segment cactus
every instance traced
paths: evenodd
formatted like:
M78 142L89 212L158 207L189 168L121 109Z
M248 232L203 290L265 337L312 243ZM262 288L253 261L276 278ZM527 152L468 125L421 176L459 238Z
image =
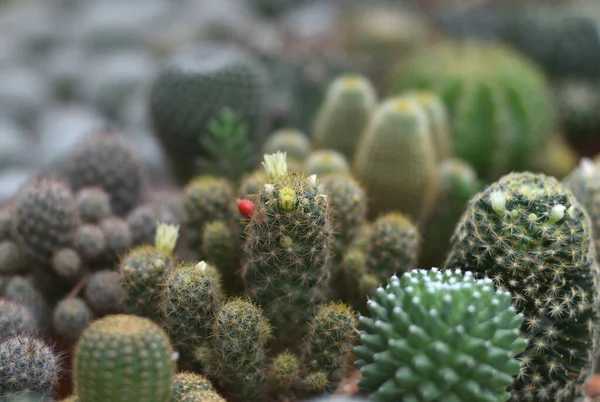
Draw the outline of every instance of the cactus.
M534 173L542 173L551 176L561 180L569 174L578 164L580 157L577 150L570 145L563 134L558 132L551 136L545 146L534 153L531 163L530 171Z
M93 260L101 256L106 251L106 238L102 230L99 226L90 224L85 224L78 227L74 236L74 245L75 249L82 259L87 260Z
M423 230L423 242L420 248L419 265L427 267L441 267L445 261L450 248L450 240L455 228L463 213L470 199L481 190L481 184L474 169L467 162L454 158L443 161L438 167L440 182L440 194L434 211Z
M119 273L111 270L103 270L93 273L89 281L86 286L84 293L85 299L93 311L99 315L122 313L125 299L127 295L125 290L121 283L121 277Z
M62 182L48 178L40 178L24 185L17 194L11 211L14 237L28 254L44 262L49 262L55 251L64 247L69 247L73 240L75 231L79 223L75 201L71 190Z
M89 324L93 317L90 309L82 299L74 297L70 297L62 300L55 306L53 314L53 327L56 333L63 338L72 341L77 340L83 331Z
M176 223L177 219L174 214L162 205L158 203L147 203L137 206L127 217L127 222L131 232L133 246L148 244L154 244L158 222Z
M332 239L327 197L323 194L315 176L308 177L295 173L287 173L285 155L281 153L265 156L265 167L270 177L270 182L263 187L257 200L255 212L246 227L244 252L245 262L242 275L246 292L263 307L267 318L276 329L278 339L293 342L305 333L306 323L312 315L313 309L324 300L329 274L327 265Z
M350 173L350 166L348 161L344 155L332 149L322 149L310 153L305 163L306 167L306 172L309 176L315 174L319 176L327 174L338 173Z
M372 274L381 282L385 281L390 275L405 272L416 266L420 245L421 237L417 229L409 219L400 213L391 213L379 217L373 224L371 231L368 247L366 251L366 269L367 273Z
M218 312L213 323L209 357L205 363L211 376L215 377L221 386L226 387L232 396L245 401L258 400L263 385L267 363L265 352L266 344L271 335L271 328L268 322L263 316L262 311L250 301L242 298L235 298L225 303Z
M554 98L557 104L557 111L561 122L562 130L569 142L578 148L583 149L593 141L600 129L600 118L597 111L600 107L600 84L595 81L571 79L566 79L558 82L554 86Z
M0 344L0 395L7 397L20 394L26 391L35 393L48 398L52 397L53 388L57 384L60 373L60 356L55 353L50 346L42 340L30 335L21 334L3 340Z
M10 240L4 240L0 242L0 273L5 274L13 274L19 272L23 266L23 257L21 252L17 244Z
M519 327L524 321L522 315L515 313L509 292L495 291L491 279L475 279L472 273L446 270L442 271L435 268L430 271L415 269L400 276L393 275L385 288L378 288L375 297L367 303L372 317L361 316L359 320L360 340L354 351L359 359L356 363L363 375L358 384L361 391L368 393L371 401L396 401L400 399L415 401L506 401L509 396L506 390L515 375L519 373L520 365L515 356L525 348L526 341L519 337Z
M13 336L21 334L26 334L34 332L37 328L36 320L27 306L8 300L0 299L0 341Z
M50 325L50 308L42 293L35 287L30 279L19 276L14 276L6 283L3 294L5 298L14 302L19 303L27 307L32 314L36 322L37 327L41 333L49 329Z
M525 172L506 175L472 198L453 235L451 250L444 267L473 271L478 278L486 275L492 279L497 289L510 291L516 311L526 316L521 328L522 336L528 340L527 349L517 357L521 362L521 370L512 383L511 395L520 400L535 398L540 400L571 401L581 394L581 385L585 379L594 347L593 342L598 313L596 309L598 276L590 220L572 193L552 177Z
M262 187L269 181L267 173L262 168L251 172L246 175L242 180L239 188L238 193L240 197L248 199L254 201L259 197Z
M164 147L175 177L180 184L186 183L197 174L196 163L212 155L205 145L210 123L226 108L244 123L247 131L247 145L250 149L250 156L253 160L263 141L266 119L266 76L262 66L248 54L236 46L211 43L183 50L172 57L153 83L150 93L150 116L157 138ZM230 162L237 164L247 162L240 160Z
M196 391L207 391L216 392L211 382L206 378L201 375L191 372L180 372L175 375L173 381L173 398L172 402L181 402L181 398L188 393Z
M435 91L442 98L448 110L452 130L454 156L463 159L472 165L481 177L492 180L512 171L528 169L532 153L543 146L552 132L555 121L554 112L548 84L542 71L532 63L514 51L500 44L492 44L466 40L457 43L443 42L433 47L428 47L410 57L403 63L400 71L395 72L390 86L395 93L416 89Z
M180 402L225 402L227 401L215 392L209 391L193 391L186 394L181 398Z
M243 291L243 287L239 270L238 257L237 253L238 247L237 237L227 225L221 221L214 221L209 223L205 226L202 241L202 254L207 262L216 268L222 278L222 282L227 294L232 295Z
M124 219L113 216L102 220L99 224L99 226L103 233L106 240L106 248L103 256L107 263L111 264L119 260L119 258L131 248L132 244L132 235L128 224Z
M202 247L202 237L205 226L210 222L215 220L219 220L231 224L235 215L235 200L234 191L230 183L224 179L211 176L201 176L191 181L186 187L184 191L183 207L186 213L186 217L184 223L190 244L195 252L200 252Z
M415 223L423 220L428 216L434 205L437 194L438 179L436 167L437 163L427 115L414 97L394 97L383 102L374 113L370 123L359 143L353 163L353 174L364 187L369 200L368 207L370 218L375 218L381 214L397 211L407 214Z
M112 214L109 194L100 187L83 187L75 195L75 199L80 220L85 223L97 223L101 220L108 217Z
M356 313L348 306L340 302L331 302L319 307L311 321L305 348L304 361L310 372L321 372L326 374L328 382L327 389L334 389L349 371L352 366L353 348L356 342L357 322Z
M299 358L294 354L288 351L277 354L271 361L267 369L267 379L271 388L280 391L285 391L289 389L300 380L301 370L301 363Z
M11 231L12 231L12 218L11 214L12 212L9 206L11 204L8 204L0 207L0 240L3 241L12 239Z
M79 254L74 250L70 248L63 248L55 252L52 261L52 267L55 273L59 275L60 277L72 280L78 278L82 271L82 263Z
M168 337L158 325L146 318L129 315L111 315L95 321L85 329L76 345L73 367L74 388L80 402L110 401L119 402L132 401L171 402L175 369L174 352Z
M263 154L271 154L279 151L286 154L288 158L288 162L292 160L300 163L306 160L311 151L311 144L309 139L305 134L300 131L295 129L288 128L278 130L269 136L263 145L262 150Z
M368 78L353 74L345 74L338 77L329 85L323 102L316 117L313 139L316 149L332 149L338 151L349 161L353 159L357 145L377 105L377 93Z
M223 297L219 275L215 268L202 261L196 264L186 262L178 266L168 274L162 289L161 311L164 325L177 349L185 355L190 355L196 348L201 347L209 335L210 326L215 315L221 305Z
M123 134L115 132L101 132L83 138L75 145L68 160L65 173L73 189L78 190L87 187L95 186L103 189L109 195L112 214L123 217L141 202L146 179L145 169L139 156L132 146L125 141Z

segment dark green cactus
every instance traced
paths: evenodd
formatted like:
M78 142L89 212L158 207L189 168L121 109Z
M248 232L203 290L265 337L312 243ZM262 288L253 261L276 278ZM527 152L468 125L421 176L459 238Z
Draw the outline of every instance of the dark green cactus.
M31 333L35 331L37 328L35 317L26 305L8 300L0 299L0 341L7 338L15 335Z
M306 172L308 175L317 174L319 177L326 174L339 173L350 173L350 166L346 157L339 152L332 149L322 149L311 152L307 158L305 164L306 168Z
M315 176L308 177L297 173L286 173L285 154L265 155L265 167L270 176L270 183L263 186L250 222L246 226L245 261L243 276L246 292L264 308L265 314L275 329L279 340L288 340L292 342L305 334L307 322L312 316L313 309L324 300L329 274L327 263L330 253L332 237L327 198L323 193Z
M126 291L121 282L121 273L110 270L102 270L93 273L85 288L84 295L85 299L94 312L99 315L122 313L124 304L127 295Z
M430 271L415 269L400 276L393 275L385 288L380 287L368 305L371 316L360 316L360 340L354 351L359 359L356 363L363 375L358 383L361 390L369 394L370 400L379 402L404 400L417 402L436 401L460 402L469 400L495 402L508 400L507 388L515 375L519 373L520 365L515 356L525 348L526 341L519 337L519 328L523 321L523 316L515 313L509 292L495 291L491 279L476 280L472 274L434 268Z
M74 147L68 161L65 173L72 188L76 191L86 187L101 187L109 196L110 200L111 212L118 216L124 216L141 202L146 179L145 169L138 154L131 145L127 143L123 134L116 132L101 132L82 138Z
M75 195L75 199L80 220L85 223L97 223L101 220L110 216L112 212L111 207L109 194L100 187L83 187Z
M516 310L525 316L521 329L522 336L529 341L526 350L518 356L522 366L511 387L511 394L517 399L571 401L581 395L581 385L585 380L594 348L594 334L598 319L596 307L598 277L590 220L572 193L552 177L526 172L506 175L472 198L453 235L451 252L445 264L449 268L473 271L476 277L489 276L493 281L497 289L510 292Z
M121 315L110 315L95 321L84 331L76 345L73 370L75 392L80 402L112 401L117 402L134 401L171 402L175 369L174 351L166 334L156 323L142 317Z
M74 341L79 338L84 329L89 325L93 317L92 312L82 298L70 297L62 300L55 306L53 314L53 327L55 332L61 337L70 341Z

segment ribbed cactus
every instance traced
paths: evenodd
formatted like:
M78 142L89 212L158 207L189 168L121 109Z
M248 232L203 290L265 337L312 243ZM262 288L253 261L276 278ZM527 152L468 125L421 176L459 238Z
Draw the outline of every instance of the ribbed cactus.
M542 147L552 132L554 123L554 113L548 85L542 72L528 60L503 45L467 41L457 43L445 42L423 49L403 62L400 70L393 75L393 82L389 84L395 93L416 89L426 89L439 94L448 110L452 129L454 155L471 163L479 175L487 179L494 179L511 171L527 169L532 152Z
M514 375L519 373L520 365L515 356L525 348L526 341L519 337L519 328L523 321L523 316L515 313L509 292L495 291L491 279L475 279L473 274L434 269L430 271L415 269L400 276L393 275L385 288L378 288L374 298L368 302L369 316L361 316L359 320L360 340L354 351L359 359L356 363L363 375L358 383L361 390L369 394L370 400L378 402L403 400L416 402L435 401L461 402L470 400L495 402L509 400L508 388Z
M377 105L377 93L368 78L359 75L347 74L338 77L330 84L316 118L313 136L313 141L316 149L332 149L338 151L348 160L352 160L354 156L358 142L370 119Z
M111 315L95 321L84 331L76 345L73 371L75 392L80 402L110 401L119 402L132 401L171 402L175 365L174 352L168 337L158 325L148 319L131 315Z
M265 167L270 176L270 182L263 186L259 197L256 201L256 209L250 221L246 226L243 277L246 290L264 309L266 316L275 328L277 338L293 340L299 338L305 333L306 323L310 318L315 307L324 300L327 280L329 275L327 265L332 239L327 197L323 194L315 176L307 177L301 174L286 172L285 154L277 153L272 155L265 155Z
M451 252L445 264L449 268L473 271L476 277L487 276L493 280L497 289L510 292L516 310L525 316L521 329L522 336L529 341L526 350L518 356L522 369L512 383L511 393L514 398L559 401L572 401L581 394L581 385L586 377L594 347L594 334L599 315L596 309L598 276L590 220L571 192L552 177L526 172L506 175L472 198L453 235Z
M385 100L375 112L368 127L361 139L353 162L353 174L364 187L367 194L369 215L373 218L388 212L399 211L409 216L415 223L427 217L434 205L437 194L438 181L436 168L437 162L433 139L427 114L413 97L398 97Z

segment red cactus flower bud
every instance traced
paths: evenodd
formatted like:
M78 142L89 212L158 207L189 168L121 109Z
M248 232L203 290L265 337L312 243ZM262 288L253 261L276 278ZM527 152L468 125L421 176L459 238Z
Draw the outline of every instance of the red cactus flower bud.
M253 201L246 199L242 199L237 201L238 208L241 213L247 218L251 218L252 215L255 209L255 205Z

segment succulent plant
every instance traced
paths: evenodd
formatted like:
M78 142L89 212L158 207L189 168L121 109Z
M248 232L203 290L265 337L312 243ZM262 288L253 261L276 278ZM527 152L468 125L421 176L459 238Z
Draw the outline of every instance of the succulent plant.
M55 307L53 314L53 327L56 333L67 340L73 341L77 339L92 320L93 316L92 312L85 302L82 298L73 297L62 299Z

